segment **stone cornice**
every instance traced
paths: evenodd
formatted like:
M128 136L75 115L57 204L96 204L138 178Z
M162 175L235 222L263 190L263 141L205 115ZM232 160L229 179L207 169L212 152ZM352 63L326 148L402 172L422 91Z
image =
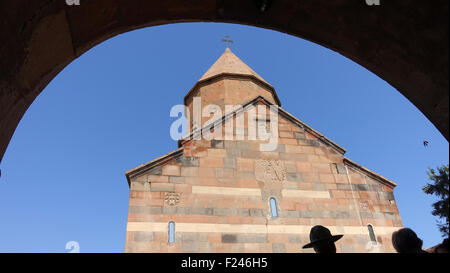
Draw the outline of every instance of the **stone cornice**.
M280 114L287 119L299 127L306 130L309 133L316 137L321 141L335 150L342 155L345 154L346 150L320 133L309 126L305 123L295 117L279 106L275 105L278 109ZM235 110L208 124L204 126L199 130L204 131L209 130L216 124L223 122L228 118L239 110ZM263 103L269 106L274 105L265 98L261 96L259 96L245 103L243 106L244 112L246 107L257 104L259 102ZM181 147L183 143L193 138L194 132L192 132L178 142L179 147Z
M278 97L274 87L258 78L256 76L243 74L227 73L222 73L215 75L198 81L189 91L185 96L184 99L184 103L186 106L187 100L194 92L196 90L202 86L204 86L223 79L245 79L250 80L266 89L268 89L272 94L278 106L281 106L281 103Z
M262 96L258 96L244 104L242 110L236 110L226 114L214 121L202 127L199 131L208 131L216 124L220 125L226 120L233 117L234 114L240 111L245 111L250 107L262 103L268 106L272 105L277 107L279 114L297 126L316 137L323 143L342 155L345 155L346 150L317 131L312 128L277 105L274 105ZM168 161L177 156L181 155L183 152L183 145L188 142L193 140L194 132L193 132L178 141L178 149L155 159L150 161L130 170L125 173L129 186L130 184L130 179L139 175L155 167L163 165ZM343 160L346 165L352 168L360 171L383 184L393 188L397 186L396 183L368 169L343 156Z
M397 185L396 183L384 177L379 174L368 169L360 165L353 161L348 158L344 157L343 159L345 164L348 166L358 170L362 172L366 175L376 180L381 183L386 185L392 188L396 187Z
M178 149L152 160L146 163L140 165L135 168L132 169L125 172L125 173L129 187L130 185L130 179L131 179L142 174L151 169L155 167L163 165L168 161L177 156L182 154L183 152L183 148L178 148Z

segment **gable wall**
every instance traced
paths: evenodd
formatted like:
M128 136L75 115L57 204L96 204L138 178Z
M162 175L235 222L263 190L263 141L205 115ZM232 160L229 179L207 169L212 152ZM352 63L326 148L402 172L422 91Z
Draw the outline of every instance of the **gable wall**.
M374 180L351 166L345 166L341 154L328 147L315 137L280 116L279 121L279 146L274 152L259 152L259 141L208 140L190 141L184 144L183 155L172 159L163 165L155 167L143 175L131 179L129 209L125 252L311 252L300 247L309 242L309 230L313 225L320 224L328 227L333 234L345 234L336 244L338 252L367 252L369 243L368 224L373 225L376 237L382 252L393 252L390 239L392 232L402 227L391 187ZM175 222L175 241L172 245L168 243L168 224L171 220ZM271 218L269 201L270 197L276 198L278 209L278 218ZM278 174L271 169L265 177L263 170L268 162L282 164ZM177 205L171 205L165 199L174 193L180 195Z

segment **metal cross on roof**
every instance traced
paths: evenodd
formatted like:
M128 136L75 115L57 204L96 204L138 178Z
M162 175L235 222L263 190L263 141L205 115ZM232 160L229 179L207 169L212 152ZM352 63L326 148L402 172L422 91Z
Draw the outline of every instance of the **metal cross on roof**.
M226 34L225 38L222 39L222 41L226 43L226 47L229 48L229 43L233 43L233 41L231 40L229 40L229 36L227 35Z

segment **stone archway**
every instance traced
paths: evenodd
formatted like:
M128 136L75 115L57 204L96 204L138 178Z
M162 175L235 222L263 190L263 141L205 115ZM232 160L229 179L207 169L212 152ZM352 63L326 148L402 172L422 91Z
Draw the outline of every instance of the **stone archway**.
M37 96L59 71L90 48L111 37L134 29L150 26L180 22L225 22L251 25L276 30L309 40L338 52L363 66L388 82L407 98L431 121L448 141L448 126L449 117L448 110L449 99L448 64L448 18L449 4L448 0L422 1L409 0L397 1L381 1L380 5L368 5L372 0L210 0L80 0L80 6L68 6L65 0L0 0L0 161L22 116Z

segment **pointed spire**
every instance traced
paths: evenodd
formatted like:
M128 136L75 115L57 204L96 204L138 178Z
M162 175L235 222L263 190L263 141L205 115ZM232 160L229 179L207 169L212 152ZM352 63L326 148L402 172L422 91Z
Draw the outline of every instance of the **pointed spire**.
M188 92L184 98L184 104L187 106L192 105L192 96L201 96L205 99L205 103L210 104L224 103L226 98L226 103L238 105L260 96L273 103L282 106L274 88L266 81L235 55L228 47L216 61ZM214 84L220 80L220 85ZM230 89L236 88L235 91Z
M201 81L214 76L225 73L230 74L237 74L253 76L267 84L271 85L266 81L241 60L227 47L224 52L219 58L200 79L199 81Z

